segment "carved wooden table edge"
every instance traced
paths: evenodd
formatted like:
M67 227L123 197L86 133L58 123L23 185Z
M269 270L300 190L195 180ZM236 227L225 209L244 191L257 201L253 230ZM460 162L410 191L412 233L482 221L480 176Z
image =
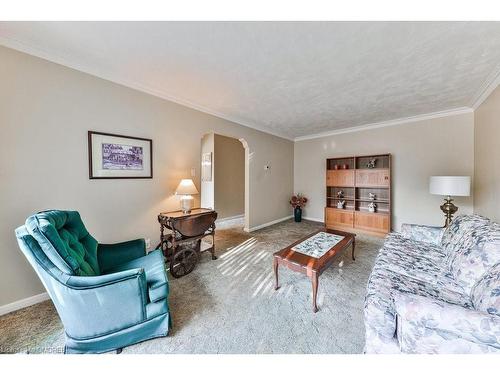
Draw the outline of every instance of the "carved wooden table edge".
M279 283L278 270L280 264L293 271L305 274L311 280L313 293L313 312L315 313L319 310L317 306L317 293L319 285L319 277L333 262L337 255L343 252L350 246L352 246L352 260L355 261L355 242L356 234L354 233L322 228L300 239L288 246L278 251L273 254L273 267L275 278L275 290L278 290L280 287ZM308 255L293 251L291 248L320 232L335 234L345 237L341 241L328 250L324 255L319 258L315 258ZM295 257L294 260L289 258Z

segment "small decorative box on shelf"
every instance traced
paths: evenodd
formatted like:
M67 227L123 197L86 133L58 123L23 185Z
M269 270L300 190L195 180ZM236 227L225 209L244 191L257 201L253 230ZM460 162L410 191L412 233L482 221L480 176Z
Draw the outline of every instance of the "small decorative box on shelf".
M327 159L326 166L326 194L325 223L326 227L334 229L361 231L376 235L386 235L391 229L391 154L386 154L345 157Z

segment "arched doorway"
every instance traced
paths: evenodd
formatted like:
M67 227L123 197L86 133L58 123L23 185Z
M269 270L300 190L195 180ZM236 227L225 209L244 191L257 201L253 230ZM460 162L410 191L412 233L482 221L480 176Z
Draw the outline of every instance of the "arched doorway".
M249 224L249 148L247 141L242 138L236 138L213 132L203 136L201 142L201 206L214 208L218 212L219 216L217 221L219 226L241 227L248 232Z

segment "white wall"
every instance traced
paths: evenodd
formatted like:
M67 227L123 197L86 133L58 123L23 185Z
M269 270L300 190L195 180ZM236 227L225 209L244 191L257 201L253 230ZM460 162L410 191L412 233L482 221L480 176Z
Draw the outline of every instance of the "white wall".
M500 112L500 87L497 87L493 92L475 111L475 172L474 195L474 212L488 217L500 223Z
M80 211L87 228L100 242L112 242L148 236L155 245L159 236L157 213L180 208L178 198L173 195L180 178L191 178L190 169L196 169L195 185L200 188L201 139L204 134L215 132L247 140L251 157L249 168L249 225L252 227L288 216L290 212L288 201L293 185L293 142L261 132L194 110L13 50L0 47L0 120L2 145L0 151L0 306L43 292L43 287L18 248L13 231L32 213L49 208L72 209ZM87 130L93 130L149 138L153 139L154 178L141 180L88 180ZM274 165L272 173L264 173L264 164ZM199 204L199 194L195 203Z
M443 198L428 194L428 182L431 175L474 175L474 119L472 113L452 116L404 124L295 142L294 155L294 191L305 194L310 200L304 211L304 216L323 221L325 201L325 178L326 159L331 157L387 153L392 153L393 229L397 230L403 222L443 225L444 217L439 207ZM455 202L459 209L459 213L472 213L473 199L469 198L457 198Z

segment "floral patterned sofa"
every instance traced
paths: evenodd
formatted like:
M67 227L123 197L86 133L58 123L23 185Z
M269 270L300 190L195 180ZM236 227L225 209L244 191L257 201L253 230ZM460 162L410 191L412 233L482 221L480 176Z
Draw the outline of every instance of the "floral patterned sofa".
M455 218L448 228L403 224L401 232L389 234L378 255L368 283L364 309L366 333L365 353L500 353L500 225L478 215L463 215Z

